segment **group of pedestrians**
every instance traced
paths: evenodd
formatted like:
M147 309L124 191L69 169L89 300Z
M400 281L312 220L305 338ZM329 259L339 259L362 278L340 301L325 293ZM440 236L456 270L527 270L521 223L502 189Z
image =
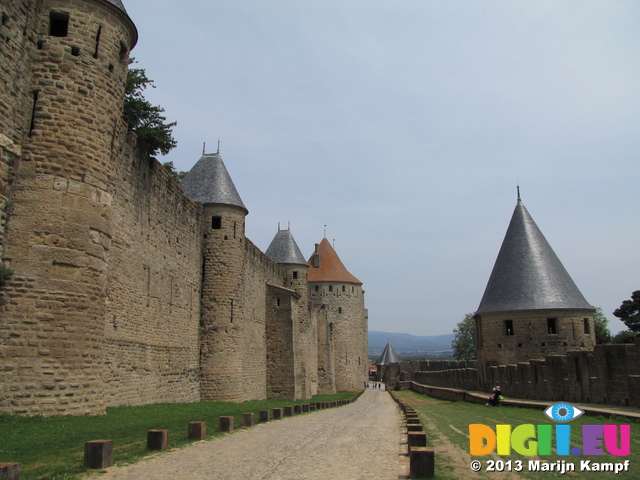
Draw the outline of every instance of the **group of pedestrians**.
M373 384L370 383L372 382L364 382L364 386L366 390L368 388L379 389L383 389L383 384L378 382L373 382Z

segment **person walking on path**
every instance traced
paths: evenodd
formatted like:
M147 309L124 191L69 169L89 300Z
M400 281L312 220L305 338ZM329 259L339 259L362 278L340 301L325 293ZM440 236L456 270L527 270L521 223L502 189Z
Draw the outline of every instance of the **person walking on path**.
M406 477L408 470L406 457L401 457L401 418L399 409L386 391L368 389L352 404L264 423L210 440L198 442L183 448L148 457L135 464L108 468L105 473L94 473L88 477L97 480L166 480L170 479L191 480L245 479L284 480L345 480L395 480Z

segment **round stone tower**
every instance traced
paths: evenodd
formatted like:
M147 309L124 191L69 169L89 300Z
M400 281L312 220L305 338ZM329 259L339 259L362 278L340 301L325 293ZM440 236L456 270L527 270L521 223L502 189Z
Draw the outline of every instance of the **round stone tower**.
M245 218L248 213L231 179L219 153L208 154L204 154L180 183L189 198L203 206L202 223L203 247L202 251L201 348L202 399L209 400L243 401L245 387L242 383L243 360L242 356L244 339L242 334L245 253Z
M309 398L318 393L318 354L317 349L318 339L317 324L312 320L316 319L310 315L308 297L308 265L297 244L289 228L281 230L278 224L278 231L265 253L268 257L279 265L284 273L283 286L296 292L298 296L298 311L295 317L297 321L291 326L294 331L294 359L293 372L296 393L294 398ZM280 338L276 348L282 349L280 343L284 339ZM274 339L267 339L270 345ZM268 369L272 366L268 365Z
M491 366L513 364L552 355L563 354L570 350L592 350L595 345L594 309L584 298L523 204L518 193L518 201L484 294L475 316L477 357L481 383L486 379L486 369Z
M28 52L29 83L27 97L31 107L24 110L20 140L21 152L14 165L4 244L4 262L13 273L6 293L2 324L9 337L1 337L4 358L10 359L2 371L11 373L11 380L0 379L0 410L12 413L45 414L95 414L104 412L101 347L106 297L106 274L111 236L111 206L110 181L120 133L126 130L122 118L123 95L130 50L137 42L137 31L120 0L44 0L40 2L18 1L34 30L23 33L34 40Z
M364 381L368 380L368 325L367 312L364 305L364 292L361 282L346 269L328 240L324 238L316 247L308 262L309 268L308 276L310 301L325 305L330 334L334 349L335 385L336 390L358 390L363 388Z

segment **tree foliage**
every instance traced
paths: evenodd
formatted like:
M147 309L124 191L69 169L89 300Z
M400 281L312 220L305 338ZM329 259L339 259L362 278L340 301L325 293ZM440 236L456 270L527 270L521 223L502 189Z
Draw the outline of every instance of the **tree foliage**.
M612 313L626 324L630 331L637 333L640 333L640 290L636 290L631 295L631 300L624 300L619 308Z
M458 323L456 328L453 330L454 336L452 343L453 354L455 359L460 360L471 360L476 358L475 329L475 320L472 313L468 313L462 321Z
M612 338L611 333L608 327L608 320L604 314L599 306L594 312L595 334L596 340L596 344L601 344L610 343Z
M127 74L124 103L123 118L129 124L129 129L136 133L139 144L143 146L150 155L155 155L159 152L165 155L176 146L177 142L172 135L172 129L178 122L167 123L166 117L161 114L165 111L162 107L153 105L143 97L143 91L148 87L155 88L153 81L148 78L144 69L140 68L134 68L130 67ZM132 57L130 64L135 62Z
M163 163L163 167L167 170L169 177L173 179L174 181L179 182L185 177L188 172L184 171L177 171L172 161L168 161L168 162Z
M612 343L617 344L634 343L637 334L632 331L628 330L623 330L625 331L621 331L612 338Z

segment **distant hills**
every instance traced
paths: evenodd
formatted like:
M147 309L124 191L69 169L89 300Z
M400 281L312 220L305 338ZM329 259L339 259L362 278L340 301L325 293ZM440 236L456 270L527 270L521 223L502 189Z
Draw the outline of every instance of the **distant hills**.
M421 358L430 359L447 359L452 357L451 343L455 335L450 334L427 336L418 336L402 333L394 333L374 331L368 331L369 347L369 357L375 362L380 356L388 341L390 341L394 350L401 359L417 359Z

